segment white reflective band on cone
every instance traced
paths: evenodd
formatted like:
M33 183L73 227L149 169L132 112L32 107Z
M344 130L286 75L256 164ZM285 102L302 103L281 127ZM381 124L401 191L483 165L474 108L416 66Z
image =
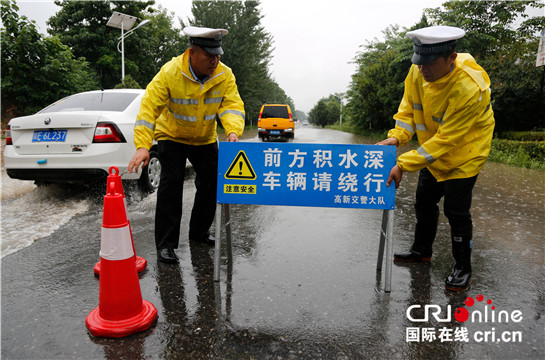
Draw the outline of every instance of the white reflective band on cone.
M128 225L121 228L108 228L102 227L101 234L101 242L100 257L106 260L124 260L134 256L130 230Z

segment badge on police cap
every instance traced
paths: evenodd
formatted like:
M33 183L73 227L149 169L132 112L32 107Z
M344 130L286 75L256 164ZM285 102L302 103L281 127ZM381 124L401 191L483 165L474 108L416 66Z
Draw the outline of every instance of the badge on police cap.
M414 53L411 60L413 64L420 65L424 65L433 61L447 51L452 51L455 49L458 39L462 38L465 34L464 30L456 27L446 26L433 26L429 27L423 28L408 32L407 31L407 36L413 40L413 45Z
M228 34L228 30L224 29L215 29L203 27L188 26L183 29L183 31L189 38L190 44L196 45L200 47L207 52L213 55L221 55L224 53L221 47L223 35L224 36Z

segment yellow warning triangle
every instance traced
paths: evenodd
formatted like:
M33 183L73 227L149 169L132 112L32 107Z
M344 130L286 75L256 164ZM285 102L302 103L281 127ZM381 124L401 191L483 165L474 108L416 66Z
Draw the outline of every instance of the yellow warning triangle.
M230 166L225 176L226 179L239 179L254 180L256 179L256 175L245 153L241 149Z

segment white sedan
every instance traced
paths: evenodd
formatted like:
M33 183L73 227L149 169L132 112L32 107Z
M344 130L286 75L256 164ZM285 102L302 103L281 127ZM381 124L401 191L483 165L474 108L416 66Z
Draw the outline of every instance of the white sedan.
M127 168L130 160L136 151L133 140L133 131L144 90L132 89L92 91L72 95L58 101L33 115L15 118L9 121L6 133L6 144L4 152L4 165L9 176L14 179L33 180L38 184L56 183L78 183L89 184L106 180L111 166L118 167L122 180L138 180L139 187L146 192L152 192L158 187L161 167L155 147L151 149L149 166L137 174L128 174Z

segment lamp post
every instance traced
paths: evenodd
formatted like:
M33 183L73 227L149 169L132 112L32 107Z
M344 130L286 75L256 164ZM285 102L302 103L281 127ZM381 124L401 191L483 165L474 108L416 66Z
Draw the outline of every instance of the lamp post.
M342 126L342 113L343 99L345 95L345 93L338 93L334 95L339 99L340 105L340 126Z
M121 35L118 39L117 49L121 53L122 59L122 75L121 80L123 80L125 76L124 61L124 39L129 36L137 29L148 24L151 20L145 20L139 23L135 28L131 30L137 18L134 16L129 15L118 12L114 12L106 25L112 27L121 29ZM122 45L120 50L119 45Z
M340 126L342 126L342 115L343 97L341 97L340 100Z

